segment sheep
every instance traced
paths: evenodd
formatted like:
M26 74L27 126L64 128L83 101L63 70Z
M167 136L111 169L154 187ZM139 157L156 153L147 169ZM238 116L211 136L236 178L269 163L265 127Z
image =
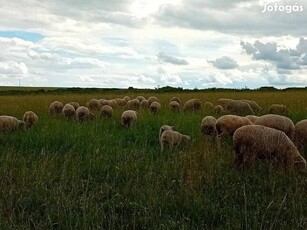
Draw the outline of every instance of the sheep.
M68 103L67 105L66 103L62 111L62 112L64 116L65 117L69 119L73 119L74 118L76 114L76 110L75 110L74 106ZM79 105L78 109L80 107Z
M76 119L80 122L82 122L89 119L90 117L90 112L88 108L84 106L81 106L77 108L76 113Z
M120 98L116 98L115 100L117 105L122 107L125 106L126 106L127 102L125 99Z
M171 111L174 112L179 112L180 110L180 103L179 103L176 101L171 101L169 105Z
M100 104L101 108L103 106L103 102L107 99L102 99L102 98L98 100Z
M219 98L221 99L218 99L218 104L221 105L225 110L226 105L231 101L234 99L223 98Z
M159 99L157 97L153 96L152 96L147 99L149 103L149 105L153 102L155 102L153 101L159 102Z
M16 118L12 116L11 116L4 115L0 116L0 133L2 132L11 131L15 131L21 129L25 129L26 127L26 123L23 121L19 120Z
M144 100L146 100L145 97L141 96L137 96L136 99L137 99L141 102Z
M131 99L133 100L129 100L127 103L126 108L129 110L138 110L140 107L140 101L137 99Z
M129 96L124 96L123 100L124 99L127 103L130 99L130 97Z
M255 113L260 113L258 112L262 111L262 109L256 102L251 100L241 99L240 101L248 103L252 109Z
M190 136L182 134L176 131L170 130L165 130L162 134L160 140L161 152L163 152L166 144L167 145L168 145L170 149L171 151L175 145L176 146L177 146L185 142L187 142L191 140Z
M284 168L289 169L295 168L296 169L306 169L306 160L302 157L297 149L291 140L286 136L284 132L271 128L259 125L247 125L236 130L233 136L234 149L235 153L235 164L238 168L243 167L247 168L253 164L256 159L267 159L271 162L284 166Z
M173 130L174 126L164 125L163 124L160 128L159 133L159 141L160 143L162 133L166 130Z
M253 123L256 125L260 125L272 128L285 132L286 136L287 135L292 141L294 137L294 131L295 127L293 122L292 121L292 120L287 117L281 115L273 114L267 114L255 119L257 120Z
M216 128L215 130L216 121L217 121L215 117L211 116L207 116L203 118L201 122L201 133L204 135L212 136L216 136Z
M148 100L144 99L146 100L142 100L140 103L140 108L144 109L148 109L149 108L149 104Z
M186 101L183 108L183 111L200 111L201 109L201 101L198 99L191 99L187 101Z
M110 100L105 100L101 103L101 107L105 105L108 105L114 109L116 109L118 105L116 101L117 100L112 99Z
M122 125L127 126L125 127L130 127L136 122L138 115L138 113L136 111L132 110L127 110L123 112L121 117L121 121Z
M149 108L152 113L154 114L158 113L161 108L161 106L159 102L154 101L154 102L151 103Z
M215 108L215 112L218 116L219 115L225 114L225 111L222 105L216 105Z
M214 105L210 102L205 102L205 106L204 107L209 110L213 110L214 109Z
M103 105L101 109L100 112L101 117L111 118L113 115L113 109L112 107L108 105Z
M88 104L86 104L89 109L89 110L93 111L96 110L94 111L99 111L101 107L101 104L99 100L97 99L92 99L88 102L86 103Z
M181 103L181 102L180 98L176 97L172 97L170 100L170 104L172 101L175 101L179 103L180 105Z
M272 104L269 108L268 112L271 114L283 114L288 111L286 106L285 106L281 104Z
M28 111L24 113L23 117L23 121L25 122L27 127L30 128L37 124L38 120L38 116L32 111Z
M258 117L259 119L259 116L252 115L248 115L244 117L248 118L253 124L255 122Z
M79 107L80 107L80 104L77 102L69 102L68 104L72 105L73 106L75 110Z
M307 143L307 119L303 120L302 120L296 123L295 127L294 136L294 142L297 147L299 150L303 148Z
M238 100L231 100L226 106L226 111L231 114L238 115L250 115L254 114L254 112L251 107L247 102L243 102Z
M63 106L62 102L56 101L55 101L51 103L49 107L49 113L52 115L56 115L61 114L63 107Z

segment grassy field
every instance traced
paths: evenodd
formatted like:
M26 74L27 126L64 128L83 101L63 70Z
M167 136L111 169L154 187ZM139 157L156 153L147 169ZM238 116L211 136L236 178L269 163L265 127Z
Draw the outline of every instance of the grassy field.
M39 116L39 124L31 130L14 132L0 136L0 229L194 229L307 229L307 174L272 170L266 163L260 162L250 171L241 171L234 168L233 161L234 156L230 139L219 152L214 143L200 135L200 121L206 115L212 115L213 111L204 111L195 114L187 113L174 114L168 111L168 101L173 96L178 96L184 101L193 98L198 98L203 102L210 101L215 104L220 97L252 99L258 102L266 111L271 103L283 103L292 111L289 115L294 122L307 118L307 91L271 92L213 92L209 93L197 92L167 93L153 94L159 97L162 105L162 111L156 116L140 110L138 122L131 129L123 128L120 124L120 116L123 110L119 108L111 120L99 119L81 124L61 118L50 117L47 112L49 104L56 99L63 102L78 101L81 105L92 98L112 98L125 96L121 91L104 94L81 94L0 96L0 114L12 115L21 119L25 111L32 110ZM192 137L191 143L185 147L161 153L158 138L159 127L164 124L174 125L175 129ZM129 97L136 97L136 93L129 93ZM141 94L146 97L151 96L147 93ZM303 156L307 158L306 148Z

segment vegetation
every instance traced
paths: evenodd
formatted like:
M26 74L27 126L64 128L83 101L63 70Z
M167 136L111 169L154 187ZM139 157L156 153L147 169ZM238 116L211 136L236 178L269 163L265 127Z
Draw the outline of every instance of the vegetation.
M224 144L222 150L218 151L214 142L201 136L200 131L200 121L206 115L212 115L213 111L204 111L195 114L187 113L174 114L168 111L168 101L173 96L178 96L184 101L193 98L198 98L203 102L210 101L216 105L218 98L225 97L237 99L242 98L256 100L266 111L271 103L283 103L291 111L289 115L294 122L307 118L307 94L305 90L265 91L181 91L172 93L160 91L142 92L145 97L152 95L158 96L162 105L162 111L155 116L146 111L140 111L137 123L131 129L123 128L120 124L120 116L123 109L116 110L113 119L98 119L81 124L66 120L62 117L52 117L47 113L49 104L56 99L64 102L77 101L82 105L92 98L112 98L125 96L136 97L141 92L116 90L104 91L61 92L57 93L47 91L42 94L32 94L0 96L0 113L15 116L21 119L24 112L30 109L39 115L39 124L31 130L0 134L0 229L169 229L307 229L307 178L305 174L294 172L277 171L269 167L265 162L261 162L249 171L236 170L234 166L231 139ZM161 153L158 138L159 127L164 124L174 125L175 129L192 137L192 142L184 147ZM307 158L306 149L303 157Z

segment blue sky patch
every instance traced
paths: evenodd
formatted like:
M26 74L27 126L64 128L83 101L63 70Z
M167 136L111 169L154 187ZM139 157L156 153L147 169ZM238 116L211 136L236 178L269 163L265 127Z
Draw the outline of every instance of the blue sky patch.
M44 38L41 34L37 33L22 31L0 31L0 37L13 38L19 38L24 40L33 42L37 42L43 39Z

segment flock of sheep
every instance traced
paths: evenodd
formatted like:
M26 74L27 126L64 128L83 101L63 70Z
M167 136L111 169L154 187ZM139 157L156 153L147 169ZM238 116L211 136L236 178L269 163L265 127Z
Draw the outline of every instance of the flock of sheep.
M216 107L210 102L205 103L205 109L215 111L216 115L221 116L217 119L212 116L207 116L202 119L201 124L201 131L203 135L216 139L218 147L220 147L222 138L228 135L233 136L233 143L235 154L235 165L238 167L248 167L254 163L257 159L267 159L276 166L280 165L286 168L306 169L306 161L300 153L307 141L307 119L300 121L295 126L291 119L284 115L288 112L287 108L283 105L274 104L268 109L269 113L262 116L254 115L261 113L262 109L255 101L247 100L236 100L220 98ZM121 107L125 109L121 117L121 122L123 126L130 127L137 121L139 109L146 109L155 115L162 108L158 98L154 96L147 98L140 96L133 99L127 96L123 98L119 98L107 100L105 99L91 99L85 106L81 106L76 102L71 102L64 105L58 101L52 102L49 107L49 113L52 115L61 115L69 119L74 119L80 122L93 119L97 116L93 111L99 111L101 117L112 118L114 109ZM12 116L0 116L0 132L7 130L16 130L22 128L30 128L38 122L38 117L33 111L27 111L24 115L22 121ZM191 140L190 136L182 134L178 131L174 131L172 126L164 125L160 128L159 135L159 140L162 152L167 145L171 150L174 146L178 146ZM169 103L169 109L174 112L179 112L182 110L186 112L193 111L200 111L203 105L199 99L191 99L185 102L183 108L180 98L174 96Z

